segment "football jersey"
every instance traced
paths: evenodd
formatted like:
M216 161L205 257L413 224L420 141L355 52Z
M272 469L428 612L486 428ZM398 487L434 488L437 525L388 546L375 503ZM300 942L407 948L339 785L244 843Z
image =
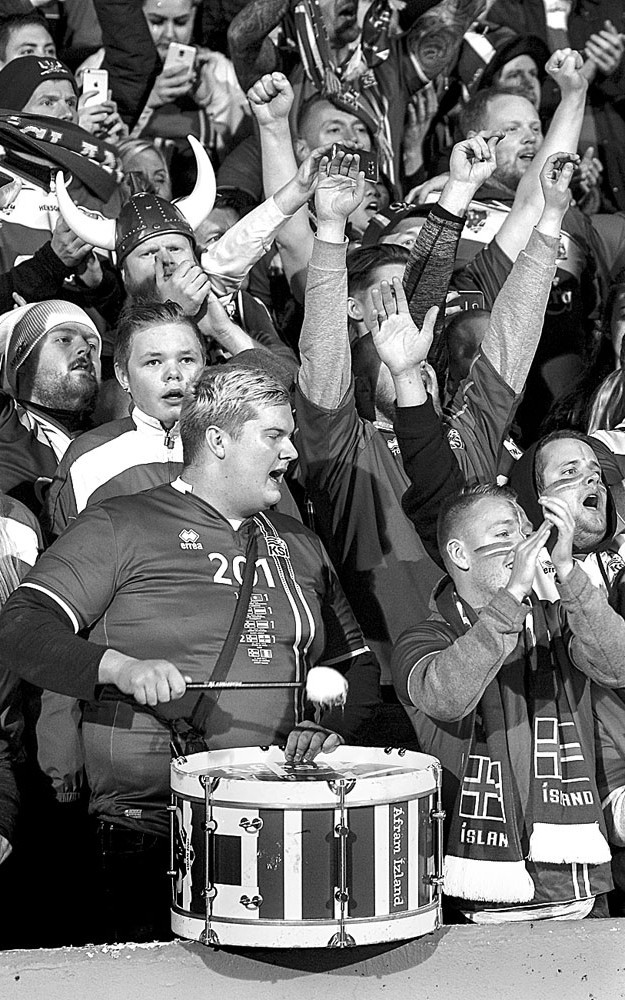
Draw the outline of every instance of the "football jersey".
M143 660L167 659L195 681L209 680L231 625L244 572L249 532L258 534L256 572L247 615L227 680L304 682L307 669L316 664L347 665L367 649L325 550L316 536L296 520L273 512L246 519L238 529L179 480L141 494L111 499L84 510L41 559L23 585L45 593L64 609L76 632L88 629L90 641ZM155 832L165 832L169 766L169 732L166 726L125 704L95 701L86 708L83 730L86 764L94 812L114 818L150 824ZM188 692L183 699L158 706L161 716L189 718L201 698L201 725L211 749L284 743L297 718L301 693L297 688ZM374 700L376 681L366 677L364 700ZM351 725L349 697L343 715L346 731ZM358 701L357 684L349 692Z

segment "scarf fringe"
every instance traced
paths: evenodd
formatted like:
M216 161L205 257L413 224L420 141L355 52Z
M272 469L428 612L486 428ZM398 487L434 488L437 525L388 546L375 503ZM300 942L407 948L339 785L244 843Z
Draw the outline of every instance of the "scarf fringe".
M444 892L448 895L460 898L482 902L525 903L534 900L535 887L523 861L502 861L496 862L459 857L447 854L444 863Z
M535 823L530 839L528 858L533 861L561 864L573 863L588 864L598 864L609 863L611 859L611 852L608 844L600 829L599 824L595 823L557 825L544 823Z

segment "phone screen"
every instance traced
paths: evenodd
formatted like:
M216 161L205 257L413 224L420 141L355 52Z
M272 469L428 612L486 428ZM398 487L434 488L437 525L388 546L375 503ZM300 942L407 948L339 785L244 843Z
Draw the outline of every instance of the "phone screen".
M360 149L351 148L335 142L332 147L330 156L334 158L340 150L349 153L357 153L360 158L360 168L364 173L367 180L377 182L379 178L379 167L377 154Z
M478 290L464 291L459 290L457 293L463 310L483 310L485 307L485 300L484 293Z

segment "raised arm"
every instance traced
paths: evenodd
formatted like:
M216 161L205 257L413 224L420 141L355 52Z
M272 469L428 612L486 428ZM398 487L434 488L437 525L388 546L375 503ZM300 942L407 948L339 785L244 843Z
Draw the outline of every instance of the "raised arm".
M402 283L394 277L392 285L386 280L370 291L376 321L370 324L373 340L380 359L389 369L393 378L397 404L401 406L418 406L426 401L426 390L422 376L422 367L426 360L432 342L434 327L439 309L433 305L426 314L421 331L418 329L411 316Z
M228 29L228 44L230 57L233 63L242 88L246 90L261 76L278 68L278 53L269 35L287 13L291 5L291 0L251 0L232 20Z
M263 75L248 91L250 106L259 126L261 149L264 194L269 197L296 174L298 167L293 149L289 120L289 115L293 102L293 90L285 75L279 72ZM305 205L288 220L277 235L277 239L287 279L291 282L296 275L301 275L305 286L305 270L312 255L313 237Z
M539 181L540 174L549 157L560 150L567 149L576 153L583 120L588 83L581 71L583 61L580 53L567 49L554 52L546 65L547 72L557 83L561 92L561 99L542 144L519 184L512 208L495 238L496 242L512 262L526 246L532 230L539 220L544 203L543 195Z
M464 485L463 478L424 383L423 370L431 343L438 309L435 305L427 311L421 331L414 323L410 315L401 282L395 278L392 286L386 281L370 292L378 321L371 323L373 340L380 359L390 370L395 387L397 406L395 425L405 471L411 483L402 500L402 507L414 525L430 556L440 565L441 561L436 540L436 522L441 503Z
M496 167L496 144L504 133L496 132L473 137L455 145L451 154L449 179L445 185L438 203L430 213L411 252L404 276L404 285L413 322L420 327L429 308L436 304L439 310L430 357L439 379L443 380L446 367L446 353L443 333L445 316L443 307L455 261L456 253L463 227L466 211L477 190L491 175Z
M219 296L238 289L250 269L270 248L279 231L286 221L308 202L314 191L317 177L317 168L323 153L317 149L302 163L296 173L271 197L247 214L204 251L201 258L202 267L210 275L213 286Z
M579 159L575 154L556 152L548 158L540 173L540 184L543 195L543 208L537 226L530 234L527 246L518 256L494 303L488 328L482 343L481 350L504 380L517 394L523 391L527 377L543 328L545 312L556 267L561 225L571 200L569 188L575 162Z
M345 225L348 215L358 207L364 195L364 174L359 171L359 155L339 153L331 162L325 156L321 161L315 199L318 223L312 258L309 266L305 302L305 314L299 343L301 366L298 380L301 391L310 402L328 409L338 407L351 382L351 362L347 320L347 286Z

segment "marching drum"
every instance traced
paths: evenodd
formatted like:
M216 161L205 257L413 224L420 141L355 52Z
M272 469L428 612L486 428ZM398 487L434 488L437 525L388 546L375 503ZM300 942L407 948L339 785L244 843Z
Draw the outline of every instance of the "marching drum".
M442 814L440 798L440 764L435 758L416 752L342 746L331 754L320 754L312 764L288 765L279 747L221 750L176 758L171 764L171 826L172 930L176 935L210 944L249 947L337 947L395 941L422 935L441 926Z

